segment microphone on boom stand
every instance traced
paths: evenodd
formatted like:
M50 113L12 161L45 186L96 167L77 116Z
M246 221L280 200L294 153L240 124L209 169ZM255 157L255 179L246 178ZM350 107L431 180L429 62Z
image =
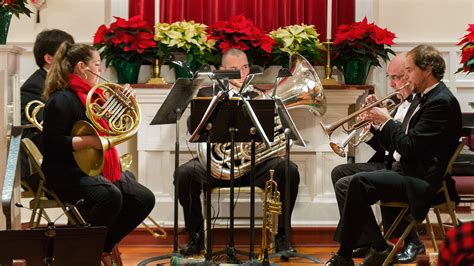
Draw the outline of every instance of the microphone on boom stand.
M49 266L53 265L54 257L54 239L56 235L56 229L55 225L56 221L64 215L67 213L63 212L62 214L57 217L54 221L51 221L47 215L40 214L42 215L40 216L45 219L47 222L47 228L45 232L46 239L45 252L44 250L45 255L43 259L44 265ZM84 203L84 199L79 199L76 203L71 205L72 206L68 209L76 208L78 206L82 205ZM32 211L34 211L30 208L26 207L20 203L16 202L15 205L16 207L23 208ZM86 226L90 226L87 223Z

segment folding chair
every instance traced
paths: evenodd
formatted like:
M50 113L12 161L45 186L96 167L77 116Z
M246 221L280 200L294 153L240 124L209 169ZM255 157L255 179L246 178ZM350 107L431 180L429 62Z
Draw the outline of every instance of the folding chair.
M440 211L443 210L448 212L452 220L453 225L457 227L458 221L455 212L456 202L451 201L446 183L443 179L442 186L438 191L438 195L441 192L445 199L444 202L437 204L432 204L431 207L434 211L437 217L438 222L440 226L443 239L445 236L445 228L441 221ZM381 201L377 203L381 206L402 208L400 212L390 228L384 236L385 240L390 239L391 235L405 216L406 216L409 210L409 206L407 202L400 202L396 201L390 202L385 202ZM423 222L423 220L419 221L420 220L413 219L404 231L402 235L397 242L384 262L383 266L389 265L398 250L411 230L414 228L417 223ZM452 167L453 164L465 144L460 142L449 161L445 172L444 177L451 175ZM428 214L425 218L427 222L428 227L435 252L438 252L438 247L431 223Z
M80 224L86 224L86 222L78 211L76 207L71 204L62 202L54 192L45 186L45 176L41 168L43 157L36 145L28 138L23 138L21 146L23 150L28 156L33 172L37 172L40 177L39 185L37 191L33 191L30 187L26 186L29 191L34 193L33 199L29 202L29 206L32 211L32 213L29 224L30 228L38 227L42 217L46 217L47 221L49 219L43 209L52 208L61 208L68 218L69 223L73 225Z

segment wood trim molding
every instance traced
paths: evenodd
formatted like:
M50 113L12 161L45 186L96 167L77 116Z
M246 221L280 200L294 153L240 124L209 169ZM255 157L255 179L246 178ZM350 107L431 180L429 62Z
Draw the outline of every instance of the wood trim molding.
M302 227L300 228L291 228L291 241L297 246L338 246L337 242L332 239L335 231L335 227ZM120 245L129 246L147 245L162 246L173 246L173 228L164 228L168 235L167 239L156 239L152 237L150 233L143 228L137 228L120 242ZM215 228L213 231L213 245L218 246L225 246L228 238L228 229L224 228ZM235 228L234 231L235 243L239 246L249 244L249 228ZM255 247L259 247L261 239L261 228L255 228ZM187 236L184 230L180 230L178 239L181 245L187 244Z
M293 245L298 247L311 246L313 247L318 246L337 246L340 244L333 239L336 228L334 227L297 227L291 229L291 241ZM120 243L121 246L164 246L162 247L173 246L173 228L164 228L168 235L167 239L156 239L152 237L150 233L143 228L137 228L123 239ZM226 245L228 237L228 229L224 228L215 228L213 231L213 246L222 247ZM249 228L234 228L234 234L236 246L244 246L249 245ZM417 226L417 230L420 236L424 240L429 240L430 236L427 232L425 223ZM261 236L261 228L255 228L255 247L257 250L260 246ZM179 234L178 240L179 244L184 245L187 243L187 237L183 228ZM433 223L433 227L437 241L441 239L441 235L439 226Z

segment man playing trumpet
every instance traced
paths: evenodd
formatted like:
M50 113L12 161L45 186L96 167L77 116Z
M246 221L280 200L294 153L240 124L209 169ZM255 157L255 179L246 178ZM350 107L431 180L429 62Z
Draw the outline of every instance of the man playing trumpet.
M392 170L383 169L370 172L361 172L354 175L350 180L345 194L336 194L339 205L344 207L341 210L341 217L335 235L335 240L340 243L339 251L325 265L355 265L351 257L353 248L370 245L370 250L364 261L364 265L381 265L389 255L390 250L381 233L370 206L379 200L386 201L406 201L410 208L410 213L413 218L419 221L424 219L444 179L454 202L459 200L452 178L444 176L448 162L458 144L461 133L461 113L459 103L447 87L441 80L444 75L445 63L439 51L428 45L420 45L408 52L405 64L405 70L408 77L408 82L413 85L416 95L401 125L392 119L386 108L375 107L368 111L368 118L378 129L372 128L373 135L384 147L393 147L398 153L393 156L395 161L392 165Z
M346 195L348 186L354 174L361 172L369 172L384 169L391 169L393 154L393 148L386 149L381 145L377 139L372 137L365 142L377 152L365 163L342 164L335 167L331 173L332 180L336 195ZM396 109L393 119L401 124L413 97L413 87L407 82L408 78L405 74L405 67L406 53L399 53L389 63L387 69L387 75L388 85L395 90L399 89L399 92L396 97L403 102ZM420 240L416 230L412 230L405 240L405 248L395 258L401 262L410 262L414 260L416 255L425 251L422 241ZM398 214L398 209L385 207L381 207L382 220L384 231L388 230ZM352 254L353 258L364 257L369 250L369 246L364 246L354 250ZM361 121L367 119L368 113L364 112L356 118ZM368 95L366 102L370 103L376 101L375 95ZM339 213L342 215L343 203L338 201ZM395 231L394 236L397 237L403 233ZM372 126L369 123L368 127Z

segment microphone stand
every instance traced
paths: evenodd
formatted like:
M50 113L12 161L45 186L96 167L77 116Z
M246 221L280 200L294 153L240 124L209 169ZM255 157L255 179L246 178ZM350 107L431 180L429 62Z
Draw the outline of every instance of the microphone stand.
M50 266L53 264L54 258L53 254L54 248L54 242L56 234L56 228L54 222L48 222L48 226L46 232L45 230L46 242L46 255L43 260L45 266Z
M53 221L50 220L48 216L41 215L41 217L45 219L47 222L47 227L44 233L44 234L46 238L45 248L43 260L43 264L46 266L52 266L54 261L54 244L55 240L56 232L55 222L64 215L66 214L65 212L60 215ZM76 208L78 206L83 204L84 203L84 199L80 199L74 204L72 204L72 208ZM24 206L20 203L15 203L15 206L20 208L24 208L29 210L32 211L31 209Z
M275 81L272 95L272 99L276 101L285 136L285 148L286 152L285 157L285 195L283 219L285 231L285 239L289 242L291 237L290 236L291 232L290 225L291 218L290 213L290 188L291 190L289 173L290 161L290 142L292 137L296 137L296 143L299 143L305 147L304 140L298 138L291 134L297 134L297 130L292 121L283 121L286 120L292 120L281 100L275 95L278 88L278 85L282 78L287 78L293 74L286 68L281 68ZM290 248L290 249L271 254L269 257L272 258L280 256L283 261L288 261L289 257L299 257L307 259L317 263L322 263L319 259L308 255L297 253L295 249ZM292 132L292 126L295 132Z

